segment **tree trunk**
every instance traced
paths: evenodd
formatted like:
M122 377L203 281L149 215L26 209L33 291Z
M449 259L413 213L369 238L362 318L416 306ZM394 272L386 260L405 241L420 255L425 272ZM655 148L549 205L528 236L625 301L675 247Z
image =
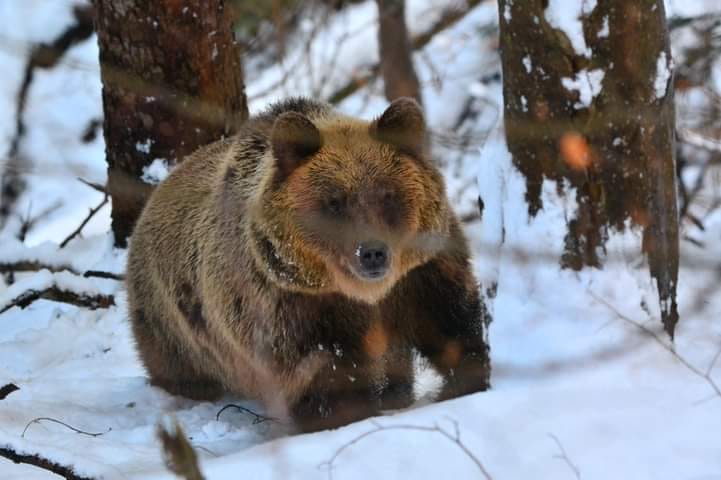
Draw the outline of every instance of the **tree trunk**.
M413 65L411 43L409 39L405 21L405 0L377 0L379 15L379 40L381 73L384 81L384 90L386 98L390 101L403 96L415 98L420 104L421 98L419 82Z
M142 180L144 168L158 158L172 165L199 147L233 133L248 116L241 66L241 54L233 36L232 20L223 0L94 0L96 26L100 51L101 76L103 84L104 128L108 166L108 191L112 199L112 228L117 246L124 246L135 222L153 186Z
M672 338L677 319L676 286L678 274L678 224L674 148L674 110L671 54L663 0L607 0L590 9L587 1L577 0L578 22L570 35L558 28L553 2L541 0L499 0L500 30L506 138L514 163L526 178L529 215L533 216L542 208L541 187L544 179L566 182L577 190L578 212L568 225L562 266L575 269L601 265L609 228L621 230L630 225L643 231L643 250L647 255L651 274L657 284L664 327Z

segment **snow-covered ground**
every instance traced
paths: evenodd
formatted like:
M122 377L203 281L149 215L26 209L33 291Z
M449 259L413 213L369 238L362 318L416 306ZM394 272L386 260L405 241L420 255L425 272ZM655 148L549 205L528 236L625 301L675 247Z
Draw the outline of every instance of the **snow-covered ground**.
M89 270L123 273L125 252L112 248L107 207L64 250L56 247L103 197L76 179L104 182L103 136L87 144L79 140L88 123L102 115L95 38L75 46L56 69L37 72L24 118L29 127L20 151L30 162L27 189L15 210L29 216L61 203L29 232L24 245L13 238L21 219L15 217L0 234L0 263L31 259L65 272L18 273L13 286L0 285L0 312L18 293L55 284L79 291L115 295L115 306L91 311L44 299L0 314L0 387L11 382L20 388L0 401L0 446L72 467L77 475L104 479L173 478L164 468L155 431L159 419L172 414L188 433L207 479L319 478L668 479L721 480L721 298L718 294L721 266L721 210L705 218L705 231L686 224L683 229L696 243L684 242L679 288L680 321L673 347L661 331L656 294L647 276L636 232L613 236L605 268L576 273L557 267L567 220L574 213L573 197L559 198L554 184L544 184L544 211L529 221L523 199L525 182L512 167L498 123L502 110L498 60L493 41L497 15L494 2L485 2L415 55L426 110L444 165L450 194L460 213L473 213L479 190L485 205L483 219L466 227L476 254L476 271L486 287L497 281L497 295L489 301L495 318L490 330L493 364L493 390L437 404L421 400L415 408L317 434L278 438L277 427L231 408L218 415L231 398L213 404L176 398L149 386L132 346L121 281L82 277ZM377 59L374 2L366 1L329 20L312 45L313 62L293 60L302 52L289 52L285 67L247 72L252 111L289 92L328 95L352 72L362 71ZM7 27L0 38L0 148L4 152L13 133L16 95L29 42L49 41L71 22L71 0L0 0L0 16ZM340 103L341 110L370 118L386 106L377 81ZM423 31L452 0L408 0L408 16L411 32ZM0 478L14 480L59 478L35 467L16 465L0 457ZM717 0L667 0L673 14L697 14L720 9ZM438 382L431 370L422 369L422 387L430 389ZM305 67L294 69L288 84L276 85L296 62ZM718 183L705 186L706 198L718 197ZM301 28L298 49L304 49L307 30ZM461 134L472 139L459 149ZM336 56L334 72L323 73Z

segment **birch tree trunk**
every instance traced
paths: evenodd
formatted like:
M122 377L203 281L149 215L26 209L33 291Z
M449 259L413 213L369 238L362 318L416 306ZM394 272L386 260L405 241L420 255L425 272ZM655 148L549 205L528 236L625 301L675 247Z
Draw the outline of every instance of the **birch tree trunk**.
M158 158L172 166L198 147L233 133L248 116L241 66L241 54L233 36L233 22L223 0L94 0L96 29L100 51L101 76L103 84L104 130L108 168L108 190L112 200L112 227L117 246L124 246L135 222L153 186L142 180L144 168Z
M569 221L562 263L564 267L576 269L601 266L609 231L635 227L643 232L642 247L658 289L663 323L671 338L678 319L676 300L679 242L674 149L674 109L671 54L663 0L608 0L596 3L576 0L577 15L569 16L572 1L560 6L553 0L499 0L500 41L503 73L505 128L508 146L515 165L526 177L528 212L533 217L542 207L541 186L545 178L555 180L561 189L563 179L576 190L578 205L576 216ZM576 22L562 21L570 17L578 17Z

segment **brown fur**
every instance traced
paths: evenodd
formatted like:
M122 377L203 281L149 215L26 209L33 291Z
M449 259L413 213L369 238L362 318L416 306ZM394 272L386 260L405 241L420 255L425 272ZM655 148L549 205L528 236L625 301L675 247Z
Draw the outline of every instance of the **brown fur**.
M205 147L186 159L153 193L132 235L128 267L128 293L131 319L139 352L153 383L173 393L199 398L215 398L225 391L261 401L275 417L293 417L303 431L341 424L376 413L379 409L407 405L412 399L412 347L430 359L446 378L442 399L488 387L489 367L485 330L488 319L470 269L467 244L446 198L442 178L427 159L422 112L415 101L397 99L379 119L369 123L340 115L324 104L298 99L285 101L249 121L238 135ZM390 271L381 281L369 282L356 275L359 243L371 239L381 240L390 247Z

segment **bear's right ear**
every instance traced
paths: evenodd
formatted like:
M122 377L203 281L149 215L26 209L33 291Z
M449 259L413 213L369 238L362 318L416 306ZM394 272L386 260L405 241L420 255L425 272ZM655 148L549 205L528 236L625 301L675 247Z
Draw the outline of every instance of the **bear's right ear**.
M305 162L307 158L318 151L322 145L321 134L317 127L305 116L297 112L289 111L278 116L273 125L271 135L271 145L276 164L276 180L281 181L286 179L294 170Z

